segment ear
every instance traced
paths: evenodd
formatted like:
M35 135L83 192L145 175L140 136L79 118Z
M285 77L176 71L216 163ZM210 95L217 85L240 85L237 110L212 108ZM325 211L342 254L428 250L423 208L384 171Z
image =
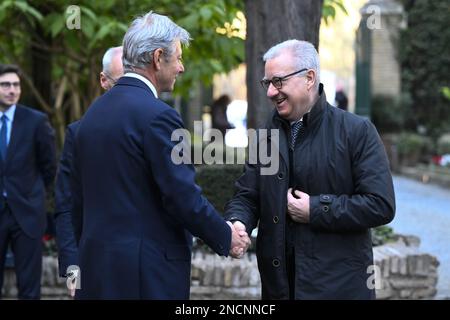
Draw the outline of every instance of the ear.
M163 56L163 51L160 47L153 52L153 62L156 70L160 70L161 68L161 60L163 59L162 54Z
M314 70L310 69L311 70L308 70L306 75L305 77L307 86L307 90L309 91L314 87L317 80L316 76L316 72Z
M102 88L106 90L107 90L108 84L108 80L103 71L101 72L100 73L100 83Z

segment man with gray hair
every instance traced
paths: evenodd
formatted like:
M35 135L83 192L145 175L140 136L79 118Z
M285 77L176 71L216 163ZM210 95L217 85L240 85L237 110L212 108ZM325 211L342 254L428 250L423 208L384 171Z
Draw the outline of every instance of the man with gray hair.
M182 45L188 45L190 38L188 32L171 21L168 17L150 12L133 21L123 40L123 62L125 74L112 89L94 102L85 115L75 138L74 169L72 180L74 191L73 219L76 239L79 243L81 286L76 296L83 299L188 299L190 292L190 279L192 235L199 237L219 255L239 255L250 241L245 231L237 232L231 223L225 221L201 194L201 190L195 183L195 171L192 165L176 164L171 160L171 153L177 142L170 139L174 131L184 127L178 112L157 98L161 92L169 92L173 90L177 76L185 71L182 61Z
M100 84L104 90L108 90L112 88L116 83L119 78L123 75L122 57L123 49L121 45L117 47L113 47L108 49L105 53L103 57L102 62L103 69L100 73Z
M319 81L320 70L318 53L312 44L305 41L289 40L270 48L264 56L265 74L261 82L275 108L265 128L279 130L279 149L270 151L281 158L278 172L272 175L261 175L263 166L246 164L244 173L236 182L236 193L226 208L226 218L234 223L236 228L250 233L258 224L257 250L258 264L261 277L263 299L375 299L372 248L370 228L388 223L393 219L395 211L395 200L391 174L384 148L375 128L369 120L331 106L327 102L323 86ZM270 135L266 141L260 140L259 144L270 143Z
M78 250L75 239L72 222L72 192L70 184L70 178L72 171L74 138L80 124L81 119L68 125L65 136L64 146L62 151L58 168L55 191L55 209L54 216L56 239L58 250L58 257L59 273L61 277L68 277L68 284L76 281L77 279L71 277L72 268L79 265L78 258ZM103 69L100 75L100 84L104 90L108 90L112 88L119 78L123 75L122 58L122 46L110 48L106 51L102 59ZM75 293L75 285L69 285L69 294L73 297Z

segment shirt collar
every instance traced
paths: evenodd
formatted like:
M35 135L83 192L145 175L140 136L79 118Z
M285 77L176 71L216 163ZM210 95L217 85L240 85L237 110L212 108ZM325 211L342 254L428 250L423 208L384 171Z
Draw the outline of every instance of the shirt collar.
M4 113L8 119L8 120L12 122L13 121L16 108L16 105L12 105L4 112L0 112L0 118Z
M292 126L298 122L303 121L303 117L302 117L298 120L290 122L291 127Z
M130 77L138 79L144 82L151 90L156 98L158 98L158 95L155 87L148 79L141 75L133 72L128 72L123 75L125 77Z

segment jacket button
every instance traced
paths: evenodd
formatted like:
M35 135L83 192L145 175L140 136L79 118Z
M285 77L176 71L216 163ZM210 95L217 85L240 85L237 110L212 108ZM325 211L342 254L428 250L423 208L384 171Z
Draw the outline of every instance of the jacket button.
M276 225L279 221L279 217L278 216L274 216L273 219L273 221Z
M273 259L272 264L274 267L279 267L280 265L280 261L277 259Z
M278 175L278 179L282 180L284 175L283 174L281 171Z
M323 207L323 211L326 212L330 211L329 210L329 206L328 205L324 205Z

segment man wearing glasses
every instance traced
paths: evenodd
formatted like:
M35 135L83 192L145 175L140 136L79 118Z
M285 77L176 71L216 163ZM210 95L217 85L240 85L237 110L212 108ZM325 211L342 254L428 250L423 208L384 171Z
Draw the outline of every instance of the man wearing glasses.
M72 216L71 212L72 202L72 193L70 183L71 170L73 159L73 143L75 135L80 123L80 119L70 124L67 129L65 138L64 147L62 152L58 170L55 192L55 211L54 216L58 253L59 273L61 277L67 277L72 271L69 266L79 266L78 255L78 249L76 244L72 222ZM123 48L120 46L109 48L105 53L102 60L103 69L100 75L100 84L105 91L111 89L123 74L122 56ZM77 278L70 278L69 296L74 296Z
M21 94L20 71L17 66L0 64L0 292L3 284L3 275L7 246L11 245L14 256L19 299L40 299L41 270L42 266L42 238L46 225L46 191L52 186L56 169L55 142L54 133L45 114L33 109L18 104Z
M278 129L280 139L277 152L281 160L278 172L272 175L262 175L261 165L246 164L244 174L236 181L236 193L226 208L226 217L239 229L250 233L258 224L257 253L259 270L261 275L263 299L374 299L373 260L370 228L388 223L394 218L395 204L392 180L385 151L376 130L369 120L333 107L327 103L320 77L319 56L313 45L305 41L289 40L272 47L264 56L265 75L261 83L275 108L267 124L266 129ZM270 134L266 141L260 139L259 144L270 143Z
M104 90L108 90L112 88L123 74L122 58L122 54L123 50L122 46L117 47L113 47L108 49L105 53L102 60L103 69L100 75L100 84Z

